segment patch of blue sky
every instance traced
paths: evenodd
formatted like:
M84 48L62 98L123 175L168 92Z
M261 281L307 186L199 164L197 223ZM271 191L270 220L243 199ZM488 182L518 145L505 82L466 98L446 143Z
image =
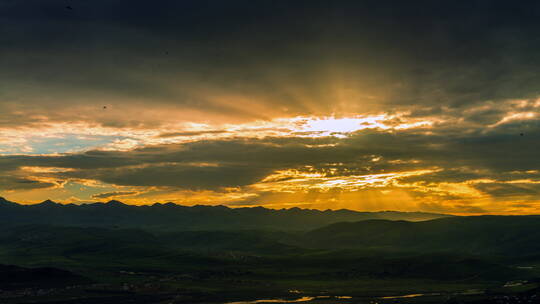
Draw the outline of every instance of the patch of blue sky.
M86 135L83 136L79 135L66 134L58 137L49 137L33 138L29 139L26 146L31 148L31 150L25 148L25 150L21 149L15 149L11 154L19 153L30 154L45 154L64 153L79 152L96 148L101 147L114 142L114 141L128 138L129 137L115 136L94 135L90 136Z

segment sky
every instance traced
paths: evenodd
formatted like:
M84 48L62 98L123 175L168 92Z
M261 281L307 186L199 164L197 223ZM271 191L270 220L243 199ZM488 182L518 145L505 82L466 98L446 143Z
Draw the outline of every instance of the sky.
M181 1L59 0L0 0L0 196L22 203L35 203L48 199L64 203L83 203L115 199L132 204L167 202L189 205L263 206L270 208L291 208L418 211L464 214L540 214L540 3L533 1L451 1L185 0Z

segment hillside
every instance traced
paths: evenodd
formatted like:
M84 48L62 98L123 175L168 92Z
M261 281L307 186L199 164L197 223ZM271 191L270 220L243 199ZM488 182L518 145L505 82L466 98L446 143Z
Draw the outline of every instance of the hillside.
M337 223L310 232L304 235L304 245L315 248L351 248L397 250L430 252L439 251L448 251L487 255L510 255L514 256L540 253L540 216L474 216L472 217L458 217L444 218L420 222L393 221L381 220L371 220L352 223Z
M160 225L160 229L104 227L85 227L72 225L23 224L0 224L0 264L24 266L0 268L0 274L9 281L6 288L20 292L29 287L32 301L22 303L48 303L51 296L68 301L59 303L163 303L166 298L168 303L222 303L255 299L281 297L299 299L304 296L350 295L354 298L350 303L387 296L427 293L440 295L432 303L447 303L442 300L474 290L485 292L484 298L496 297L496 293L511 294L515 290L504 287L508 282L527 283L516 287L532 290L539 287L540 239L540 216L476 216L472 217L451 217L419 222L380 220L335 223L306 232L248 229L179 230ZM1 210L35 208L46 214L55 215L55 211L78 207L57 205L49 202L39 207L9 205ZM97 205L92 208L118 208L119 212L138 208L113 203ZM0 302L11 299L12 291L0 292ZM83 286L68 289L71 284ZM231 210L220 207L212 210ZM278 218L287 214L278 212ZM391 300L379 303L397 303ZM21 278L11 282L9 278ZM83 281L82 276L92 281ZM21 303L14 299L11 303Z

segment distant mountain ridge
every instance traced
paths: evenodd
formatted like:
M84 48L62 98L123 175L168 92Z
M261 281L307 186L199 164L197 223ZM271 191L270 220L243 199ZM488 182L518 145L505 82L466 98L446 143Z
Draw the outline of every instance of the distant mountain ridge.
M497 255L512 255L540 254L540 215L516 216L486 216L479 216L441 218L427 221L417 222L377 220L370 220L355 222L336 223L309 232L304 235L304 245L314 248L346 249L357 248L379 250L392 250L426 252L438 251L443 252L464 252L470 254Z
M204 230L268 229L275 230L308 230L315 229L338 222L353 222L374 219L421 221L447 217L451 215L431 213L386 211L378 212L359 212L345 209L337 210L320 210L295 208L278 210L261 207L253 207L231 208L224 206L212 206L198 205L190 207L171 203L136 206L125 204L119 201L113 200L106 203L100 202L79 205L71 204L61 204L48 200L38 204L30 205L23 205L15 203L0 197L0 222L5 225L40 224L63 226L89 227L128 228L142 228L163 231Z

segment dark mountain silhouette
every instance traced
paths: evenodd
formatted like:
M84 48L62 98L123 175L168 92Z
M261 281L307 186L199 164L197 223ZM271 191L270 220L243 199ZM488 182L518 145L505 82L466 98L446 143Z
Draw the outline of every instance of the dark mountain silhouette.
M439 291L443 296L473 289L512 291L501 287L508 282L536 282L538 276L536 268L540 261L540 216L492 216L446 217L432 214L388 212L363 213L346 210L330 211L305 210L301 209L272 210L259 207L233 209L222 206L204 206L186 207L170 203L147 206L133 206L114 201L84 205L64 205L49 201L34 205L22 205L0 200L0 284L3 290L52 290L71 300L75 294L79 297L71 303L163 303L163 297L185 293L185 301L174 303L215 302L207 292L208 288L220 288L216 295L233 290L240 299L247 293L257 300L263 292L283 294L283 285L305 290L313 287L315 291L331 289L330 294L366 295L366 290L375 290L372 296L399 295ZM404 218L418 220L432 216L444 217L418 222L399 220ZM197 294L197 289L206 291L199 294L201 300L190 298ZM60 286L88 285L73 289ZM527 288L538 288L532 283L527 283ZM420 303L446 303L437 298L435 302Z
M127 206L127 205L119 201L115 200L111 200L106 203L109 206L114 207L112 206L116 207L120 207Z
M17 204L13 202L9 201L2 197L0 197L0 207L12 206L16 206Z
M448 252L497 256L513 256L540 255L540 216L481 216L459 217L428 213L376 212L357 212L348 210L324 211L295 208L276 210L259 207L249 208L230 208L223 206L182 206L171 203L146 206L133 206L114 200L108 202L79 205L62 205L49 200L33 205L19 205L0 197L0 225L4 227L19 227L8 237L3 239L6 243L45 239L45 245L55 243L54 239L82 241L89 245L96 241L95 248L103 247L100 242L124 244L115 239L127 240L126 246L131 243L178 248L253 251L278 253L282 250L289 252L295 248L305 250L339 250L344 249L411 252ZM50 231L42 227L50 227L56 231L44 234L40 231Z
M60 206L61 205L48 199L38 204L31 206L36 207L47 208Z
M375 220L370 220L352 223L338 223L314 230L304 235L303 244L309 247L318 248L353 248L431 252L440 251L499 256L504 255L530 255L540 254L540 216L473 216L469 217L460 217L442 218L428 221L418 222Z
M150 206L140 206L128 205L116 200L112 200L106 203L97 203L78 205L70 204L64 205L56 203L49 199L41 203L33 205L21 205L13 203L0 203L0 221L5 225L36 224L44 224L60 226L95 227L124 228L139 228L160 231L213 230L263 229L286 230L308 230L322 227L329 224L346 221L358 221L372 219L405 220L414 221L428 220L449 215L417 212L396 212L392 211L378 212L357 212L349 210L324 211L296 208L276 210L261 207L247 208L230 208L223 206L196 206L190 207L178 205L171 203L161 204L157 203Z
M527 259L536 264L540 259L540 233L536 232L540 217L502 217L489 217L444 218L425 222L411 222L379 220L370 220L353 223L338 223L306 233L253 230L231 231L198 231L150 232L139 229L127 229L88 227L58 227L47 225L13 226L0 230L0 259L5 263L38 263L44 266L54 260L54 266L83 268L92 265L96 267L126 267L159 271L183 270L187 267L214 267L223 263L248 263L250 267L288 267L300 269L318 268L317 276L328 278L361 278L367 276L377 278L416 277L420 278L449 279L481 278L502 280L512 278L523 271L511 265Z

